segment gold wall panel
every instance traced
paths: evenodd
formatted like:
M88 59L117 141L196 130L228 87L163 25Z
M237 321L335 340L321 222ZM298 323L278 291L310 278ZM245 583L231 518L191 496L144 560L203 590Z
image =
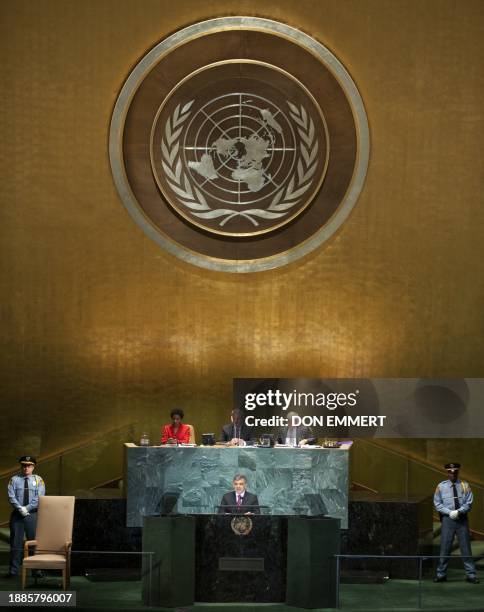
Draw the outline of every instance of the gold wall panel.
M227 2L102 0L81 1L3 2L1 8L1 205L2 427L0 431L0 467L7 469L23 452L47 454L136 420L154 437L173 406L182 406L198 432L219 430L232 402L231 377L484 377L484 212L482 146L484 139L483 3L479 1L306 1L280 0ZM123 82L140 57L169 33L196 21L229 14L247 14L281 20L312 35L329 47L348 69L363 98L370 124L372 150L366 183L354 211L335 238L305 259L280 270L237 276L198 269L169 256L147 238L126 213L113 186L108 159L108 131L113 106Z

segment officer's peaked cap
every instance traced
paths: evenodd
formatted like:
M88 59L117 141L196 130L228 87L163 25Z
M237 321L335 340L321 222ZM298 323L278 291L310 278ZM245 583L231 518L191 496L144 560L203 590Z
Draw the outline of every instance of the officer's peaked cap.
M451 471L456 471L460 469L461 465L460 463L449 463L444 466L446 470Z
M27 455L19 458L19 463L29 465L31 464L36 465L37 463L37 461L35 457L33 456Z

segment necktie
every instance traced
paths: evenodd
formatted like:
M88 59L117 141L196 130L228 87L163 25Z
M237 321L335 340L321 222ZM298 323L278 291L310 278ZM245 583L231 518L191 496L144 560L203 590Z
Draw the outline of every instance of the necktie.
M241 506L242 498L240 495L237 495L237 500L236 502L238 507L240 507Z
M460 507L458 496L456 488L455 483L452 483L453 494L454 498L454 505L456 510L458 510Z
M24 480L24 487L23 502L23 506L27 506L29 502L29 488L28 477L25 477Z

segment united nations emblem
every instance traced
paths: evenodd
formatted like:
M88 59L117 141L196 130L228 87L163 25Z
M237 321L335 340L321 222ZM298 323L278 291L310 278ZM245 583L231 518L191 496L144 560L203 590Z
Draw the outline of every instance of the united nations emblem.
M142 228L164 248L188 262L216 270L247 272L277 267L305 255L328 239L348 216L364 183L369 151L368 127L362 101L349 75L334 56L318 42L299 31L279 23L257 18L221 18L190 26L159 44L138 64L123 87L114 111L111 128L110 151L114 179L126 208Z
M261 62L239 61L209 66L190 76L166 98L156 116L151 141L151 160L154 177L162 193L180 216L209 232L240 237L269 232L289 222L305 209L323 181L329 154L329 136L322 111L305 87L289 74ZM197 94L195 98L188 99L193 92Z
M231 527L233 531L236 535L243 536L248 535L251 531L253 527L253 523L250 517L246 516L235 516L231 521Z

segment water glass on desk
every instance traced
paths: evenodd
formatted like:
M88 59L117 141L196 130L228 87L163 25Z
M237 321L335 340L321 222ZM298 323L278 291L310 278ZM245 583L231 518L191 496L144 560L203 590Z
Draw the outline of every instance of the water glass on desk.
M150 440L147 433L142 433L140 440L140 446L150 446Z

